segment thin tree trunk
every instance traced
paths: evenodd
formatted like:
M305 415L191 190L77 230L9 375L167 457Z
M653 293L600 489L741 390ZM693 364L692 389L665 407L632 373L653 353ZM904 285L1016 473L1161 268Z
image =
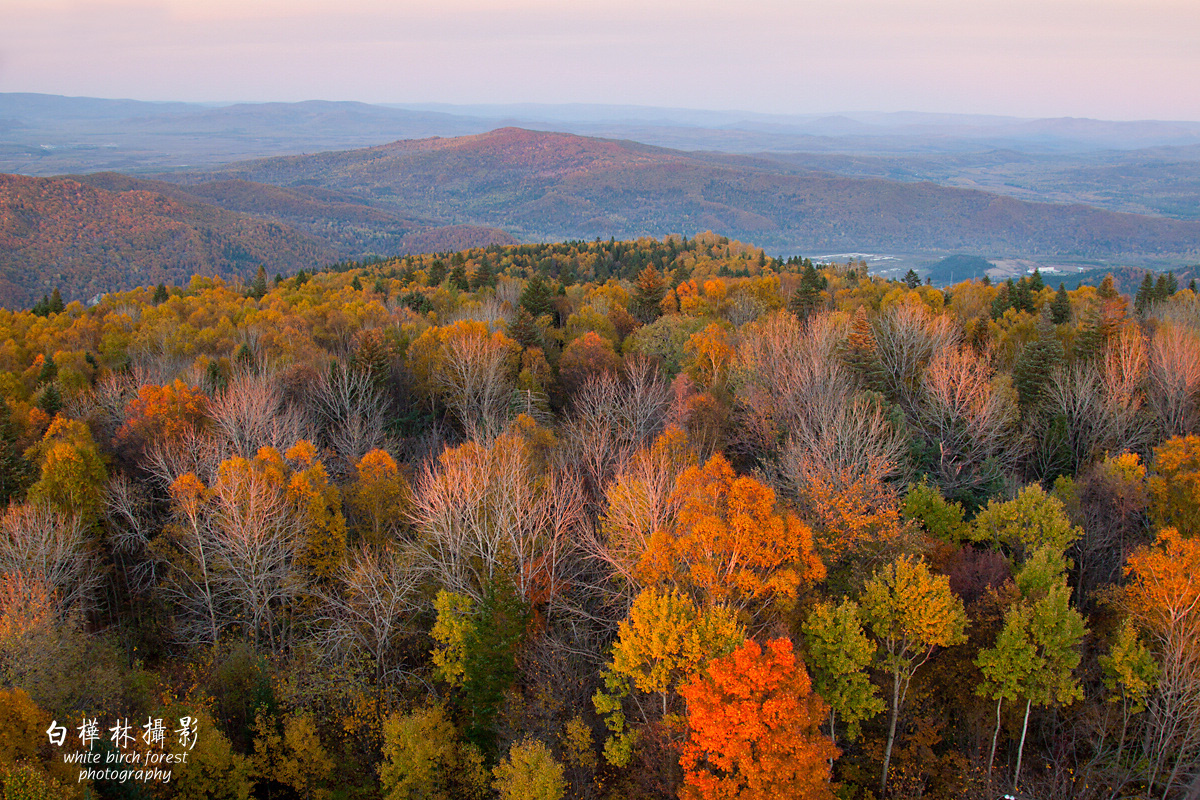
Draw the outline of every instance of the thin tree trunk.
M1023 749L1025 742L1028 722L1031 706L1031 700L1027 700L1027 706L1024 719L1016 766L1014 773L1013 784L1013 792L1016 793L1018 789L1018 784L1023 755Z
M897 726L899 701L900 679L899 664L894 667L893 686L893 693L892 712L889 733L884 758L880 794L881 798L886 797L886 789L891 755Z
M998 696L996 711L996 725L993 736L989 758L988 767L988 785L991 786L992 780L994 757L996 750L999 732L1001 725L1001 710L1003 695Z

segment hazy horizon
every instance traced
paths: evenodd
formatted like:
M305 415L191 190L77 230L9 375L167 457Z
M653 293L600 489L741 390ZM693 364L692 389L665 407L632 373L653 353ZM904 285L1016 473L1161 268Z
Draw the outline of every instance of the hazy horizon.
M330 99L385 104L596 104L798 115L908 112L986 114L1030 118L1077 117L1115 121L1200 120L1200 55L1193 46L1200 27L1200 4L1175 0L1155 0L1134 6L1114 0L952 4L936 0L854 0L798 6L779 0L753 0L735 8L715 2L613 0L603 6L569 7L543 0L518 0L498 5L469 0L433 4L376 0L258 0L5 0L0 45L0 90L91 97L218 103Z

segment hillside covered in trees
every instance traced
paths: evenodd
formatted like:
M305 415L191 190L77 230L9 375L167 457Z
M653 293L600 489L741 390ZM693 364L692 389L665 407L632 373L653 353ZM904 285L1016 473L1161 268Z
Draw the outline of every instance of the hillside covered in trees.
M147 283L185 283L193 274L249 279L261 264L272 274L307 269L367 253L398 254L516 243L516 239L499 230L468 225L445 225L427 218L409 219L364 205L359 199L311 187L287 189L238 181L216 182L186 189L171 184L133 178L112 172L63 178L31 178L0 174L0 305L12 308L31 305L38 297L57 289L69 299L82 299Z
M943 289L870 277L863 263L817 267L709 234L695 237L488 247L241 282L213 278L107 295L99 304L0 312L0 489L8 505L0 521L0 712L7 718L0 780L35 797L509 798L937 797L1187 798L1200 775L1200 297L1166 275L1127 298L1109 281L1067 292L1032 277L1000 285L968 281ZM53 720L73 732L84 718L193 720L199 738L167 783L81 782L45 739Z
M1030 202L979 190L798 170L774 158L681 151L618 140L508 128L477 135L400 141L369 148L238 162L206 170L164 175L161 179L188 184L238 180L295 188L311 186L353 195L377 207L404 215L426 215L452 222L500 227L522 240L620 238L709 230L757 243L776 252L830 253L849 250L950 255L964 249L992 257L1049 257L1105 263L1132 258L1139 263L1179 264L1199 256L1200 222L1107 211L1086 205Z

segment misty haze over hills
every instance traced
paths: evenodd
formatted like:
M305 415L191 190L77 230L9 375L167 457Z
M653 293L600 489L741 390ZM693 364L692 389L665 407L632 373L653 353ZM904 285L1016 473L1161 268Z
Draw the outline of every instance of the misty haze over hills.
M953 252L1007 260L1040 259L1044 265L1179 267L1200 261L1200 122L1133 122L913 113L788 116L738 112L599 105L374 105L352 102L202 104L0 94L0 172L32 176L78 175L97 214L125 225L139 218L160 220L154 230L105 230L104 245L76 242L46 214L78 190L67 184L6 184L8 212L0 223L12 296L24 299L83 270L79 293L105 287L103 257L169 235L191 254L187 263L233 275L248 268L271 236L305 252L304 261L417 252L471 242L653 236L710 230L785 253L887 252L918 268ZM144 274L175 274L154 260L152 247L142 257ZM59 244L49 250L30 239L40 234Z

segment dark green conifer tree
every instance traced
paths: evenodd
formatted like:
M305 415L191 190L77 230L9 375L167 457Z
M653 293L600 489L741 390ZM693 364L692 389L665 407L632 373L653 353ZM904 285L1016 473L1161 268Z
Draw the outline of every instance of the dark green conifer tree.
M33 465L23 457L19 444L17 432L11 420L11 410L7 402L0 398L0 506L4 506L15 500L19 500L30 483L34 475Z
M254 297L256 300L260 300L264 297L268 290L267 281L267 276L264 265L260 264L253 282L251 286L250 296Z
M1060 287L1056 293L1054 300L1050 303L1050 316L1051 320L1055 325L1062 324L1069 322L1071 314L1070 300L1064 283L1060 283Z
M1155 287L1151 272L1146 272L1144 277L1135 296L1135 311L1140 316L1145 316L1151 303L1155 298Z
M449 280L451 287L461 292L469 290L469 283L464 263L456 263L450 273Z
M1030 416L1042 405L1045 388L1054 370L1065 361L1065 351L1056 333L1048 312L1044 312L1038 319L1036 339L1026 344L1022 349L1013 370L1013 383L1018 395L1020 406L1024 415Z
M1045 288L1045 284L1038 268L1036 267L1029 280L1030 286L1030 290L1035 294L1040 292Z
M543 343L541 331L537 325L535 319L526 308L520 306L513 321L509 327L509 336L523 348L536 347L542 347Z
M555 293L553 288L549 284L540 274L534 274L527 282L520 296L519 305L526 310L535 319L544 315L553 313Z
M481 288L494 286L496 282L496 278L493 272L489 258L484 254L480 260L471 278L470 288L477 290Z
M169 293L167 288L164 283L159 283L155 289L152 297L152 301L156 306L169 299Z
M428 271L428 285L431 287L439 286L445 279L447 274L447 267L443 260L439 259L434 259Z
M920 285L921 281L919 276L914 270L910 268L904 277L903 281L909 289L915 289Z
M64 303L59 288L56 287L52 292L50 298L49 297L48 309L50 313L61 313L64 309Z
M1015 289L1014 283L1011 278L999 287L997 294L993 300L991 306L991 315L992 319L1000 319L1008 309L1012 307L1012 300Z
M821 301L821 293L827 286L827 279L818 273L813 266L810 265L804 268L799 285L789 302L789 308L796 316L802 320L806 318L816 310Z

